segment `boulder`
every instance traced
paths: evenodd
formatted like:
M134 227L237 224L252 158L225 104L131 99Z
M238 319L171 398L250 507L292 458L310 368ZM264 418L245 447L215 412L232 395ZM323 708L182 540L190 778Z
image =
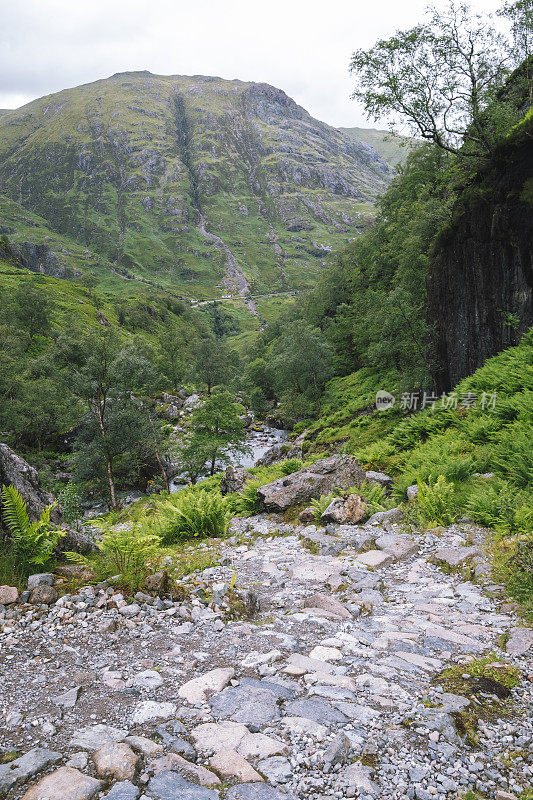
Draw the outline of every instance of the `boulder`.
M42 585L53 586L54 580L54 575L51 573L40 573L38 574L33 574L28 577L27 587L30 591L38 586Z
M23 800L70 800L91 800L103 787L103 783L72 768L65 766L46 776L24 794Z
M258 494L267 511L282 512L295 505L308 502L312 498L317 498L331 491L335 488L346 488L363 482L365 475L359 463L355 458L345 455L334 455L324 459L318 460L311 466L298 471L259 488Z
M25 501L27 510L31 520L37 519L46 507L54 502L53 496L41 488L38 471L12 450L5 443L0 443L0 485L12 485L17 489ZM61 514L60 508L56 506L52 512L52 519L56 524L60 522Z
M18 600L19 595L18 588L5 585L1 585L0 588L0 605L8 605L14 603Z
M366 479L368 482L377 484L381 486L386 490L391 489L394 479L390 476L384 473L373 471L366 471Z
M314 522L316 513L315 509L311 506L304 509L299 515L299 521L303 524L307 525Z
M31 591L29 602L35 605L50 605L56 602L58 598L58 593L54 587L46 584L40 584Z
M506 652L512 655L517 656L525 655L529 650L533 649L533 629L529 628L514 628L510 633L510 635L506 645Z
M123 742L108 742L93 754L93 760L98 774L103 777L112 777L117 780L121 781L130 779L134 776L138 762L138 758L129 745Z
M341 524L356 524L366 516L368 511L368 507L363 498L355 494L351 494L344 498L338 497L334 499L321 516L322 520L326 522L335 522Z
M414 484L407 487L406 492L407 497L408 501L414 501L417 497L419 492L419 488L417 484Z
M231 465L227 467L224 475L220 482L220 489L222 494L224 495L236 493L242 489L246 481L252 479L253 476L248 472L243 469L238 468L236 469Z

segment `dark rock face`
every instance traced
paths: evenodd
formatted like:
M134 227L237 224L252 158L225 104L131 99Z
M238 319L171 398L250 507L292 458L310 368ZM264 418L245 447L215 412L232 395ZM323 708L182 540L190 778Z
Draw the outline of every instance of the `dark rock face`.
M451 226L437 241L428 278L428 320L435 327L434 346L438 368L436 383L439 391L446 391L483 364L485 360L505 348L517 344L520 337L533 323L533 148L531 139L533 126L529 127L502 146L488 167L478 174L475 184L463 193L456 206ZM513 324L509 325L508 313L514 315Z
M47 505L52 504L54 497L42 489L37 470L10 449L6 444L0 443L0 485L12 485L20 492L26 504L29 516L32 520L38 518ZM57 507L51 512L54 522L59 522L61 514Z

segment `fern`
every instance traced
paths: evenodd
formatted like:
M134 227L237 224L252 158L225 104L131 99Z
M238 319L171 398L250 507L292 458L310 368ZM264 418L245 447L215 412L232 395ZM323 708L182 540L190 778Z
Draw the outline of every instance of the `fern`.
M226 533L229 520L229 505L219 492L190 491L184 490L173 498L158 505L158 521L162 538L164 544L171 544L185 538L212 538L223 537Z
M310 500L310 505L314 510L314 516L316 524L323 524L321 517L333 500L339 494L332 492L318 498L314 498Z
M101 580L116 575L121 575L121 584L131 591L136 591L143 585L147 575L153 572L158 568L160 560L159 548L160 544L160 538L152 529L139 525L130 527L105 527L101 540L96 542L99 553L87 557L75 552L66 553L67 558L72 562L85 565L91 568Z
M51 562L59 540L64 535L59 528L51 522L51 512L54 507L55 503L44 509L39 519L31 522L28 514L26 505L22 496L14 486L3 486L1 494L4 520L11 537L9 546L15 559L17 570L21 576L27 576L35 566L42 567Z

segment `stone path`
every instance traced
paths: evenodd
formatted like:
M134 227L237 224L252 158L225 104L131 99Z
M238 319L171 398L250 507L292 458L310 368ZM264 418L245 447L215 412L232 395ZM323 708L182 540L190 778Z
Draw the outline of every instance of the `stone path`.
M262 517L233 521L233 536L224 546L222 563L184 582L192 592L188 600L177 603L140 594L129 605L109 587L86 588L51 605L9 605L0 608L0 753L12 753L0 767L0 797L9 800L80 800L103 797L109 800L223 800L314 800L347 797L441 799L460 797L469 789L500 800L518 796L532 786L531 630L522 628L510 609L502 614L499 586L471 584L459 572L444 572L434 561L463 564L486 580L487 569L472 530L448 529L443 535L403 536L400 527L385 520L381 525L296 528ZM488 652L521 669L522 683L511 691L509 716L480 719L476 741L468 740L457 715L479 700L447 692L436 677L447 666L467 663ZM262 612L251 620L230 620L220 610L231 583L257 594ZM490 685L478 702L490 700Z

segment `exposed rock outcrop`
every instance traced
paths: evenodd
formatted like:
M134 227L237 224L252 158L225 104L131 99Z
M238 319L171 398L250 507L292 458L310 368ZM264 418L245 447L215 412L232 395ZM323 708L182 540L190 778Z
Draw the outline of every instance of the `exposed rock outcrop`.
M439 391L446 391L482 365L486 359L507 347L517 344L520 337L533 323L533 146L533 120L505 141L485 168L479 171L471 186L464 190L455 207L451 225L437 241L428 278L428 322L434 330L434 348L438 367L436 382Z
M0 443L0 485L12 485L19 491L25 501L29 516L32 520L38 518L44 509L54 501L54 497L42 488L37 470L12 450L5 443ZM57 506L52 512L52 518L54 522L59 523L61 516L61 510Z
M312 498L317 498L335 488L346 488L363 482L365 474L356 458L345 455L334 455L324 459L316 461L311 467L303 469L261 487L258 492L266 510L271 511L283 512L292 506L306 502Z

